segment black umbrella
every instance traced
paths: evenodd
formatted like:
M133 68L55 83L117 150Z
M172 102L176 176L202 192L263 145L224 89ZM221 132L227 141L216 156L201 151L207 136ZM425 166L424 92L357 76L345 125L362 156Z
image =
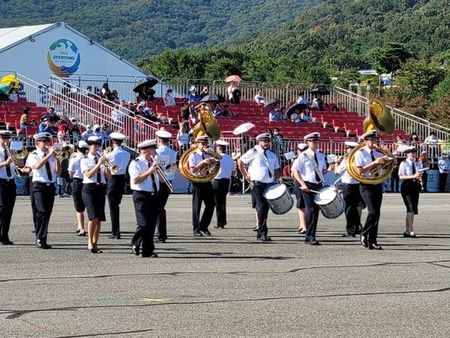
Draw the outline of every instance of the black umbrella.
M219 97L215 94L209 94L202 98L200 102L206 102L204 103L211 102L219 102Z
M133 91L137 93L141 92L143 87L146 86L147 88L151 88L152 87L158 83L158 80L154 78L148 78L146 79L141 81L137 84L133 90Z
M304 109L305 105L303 104L293 103L286 111L286 116L290 119L292 114L296 111L300 112L299 111Z
M325 86L319 86L312 88L310 91L311 94L316 95L328 95L330 94L330 90Z
M270 107L278 103L279 101L276 99L272 99L268 100L264 105L264 108Z

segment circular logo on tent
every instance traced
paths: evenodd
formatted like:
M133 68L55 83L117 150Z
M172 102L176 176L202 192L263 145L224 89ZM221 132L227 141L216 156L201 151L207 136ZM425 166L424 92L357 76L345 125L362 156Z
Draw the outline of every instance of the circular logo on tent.
M51 44L48 51L47 55L47 59L49 67L53 73L61 77L67 77L77 71L79 67L80 63L80 53L76 45L71 41L67 39L59 39Z

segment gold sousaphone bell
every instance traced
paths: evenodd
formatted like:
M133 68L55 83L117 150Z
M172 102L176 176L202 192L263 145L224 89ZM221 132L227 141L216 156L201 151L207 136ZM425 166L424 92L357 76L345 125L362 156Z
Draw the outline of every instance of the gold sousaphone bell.
M363 142L360 145L354 148L348 157L347 166L347 171L353 178L361 183L375 185L383 182L389 178L396 164L396 159L388 149L377 146L373 149L393 159L378 165L371 169L368 176L361 174L355 164L355 154L365 146ZM385 104L380 99L374 99L369 102L369 113L363 123L363 132L365 133L371 130L375 130L380 131L386 134L390 134L394 131L395 123L394 119L390 110L386 108Z

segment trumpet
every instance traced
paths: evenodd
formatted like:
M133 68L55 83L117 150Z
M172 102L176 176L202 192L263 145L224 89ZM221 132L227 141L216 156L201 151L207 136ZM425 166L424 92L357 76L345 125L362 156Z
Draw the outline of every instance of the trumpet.
M108 168L111 172L116 173L120 170L120 167L117 165L113 165L106 157L104 161L103 160L103 165ZM112 151L112 149L111 147L107 147L104 152L104 154L107 154ZM99 153L97 153L100 158L101 154Z
M67 159L70 157L71 153L71 151L69 150L63 150L64 146L60 143L54 143L53 146L53 152L54 156L60 160Z

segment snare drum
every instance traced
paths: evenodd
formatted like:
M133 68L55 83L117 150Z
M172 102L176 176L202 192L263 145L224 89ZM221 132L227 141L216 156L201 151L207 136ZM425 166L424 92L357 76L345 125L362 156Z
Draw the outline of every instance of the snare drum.
M326 186L319 190L319 193L315 195L314 201L320 208L324 217L331 219L337 218L344 212L345 208L345 203L342 197L336 190L335 186Z
M294 201L287 188L286 184L275 184L266 188L264 192L264 197L267 201L273 213L279 215L284 214L290 211L293 207Z

